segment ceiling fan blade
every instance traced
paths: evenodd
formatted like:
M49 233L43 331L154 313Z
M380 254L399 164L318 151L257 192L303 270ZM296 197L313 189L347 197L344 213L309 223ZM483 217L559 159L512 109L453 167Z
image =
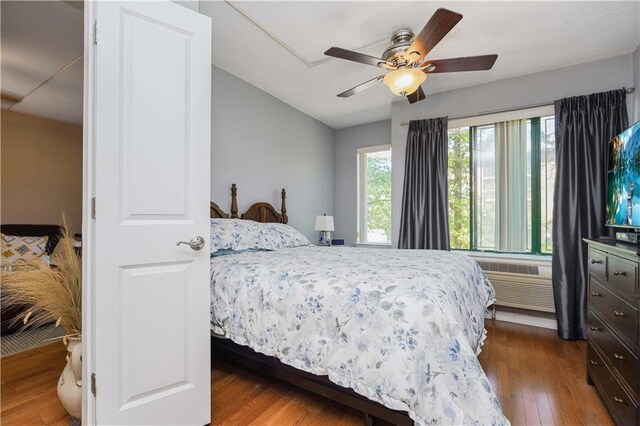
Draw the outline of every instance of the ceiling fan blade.
M417 90L413 93L411 94L406 96L410 104L420 101L426 98L426 96L420 85Z
M497 59L498 55L496 54L489 55L486 55L470 57L464 57L439 60L427 60L419 67L426 67L425 72L429 74L438 73L454 72L473 71L488 70L492 68ZM430 71L429 68L432 64L436 68Z
M386 62L386 61L380 58L375 57L357 52L336 47L332 47L324 53L325 55L356 62L374 66L379 67L387 68L393 65Z
M461 14L443 8L439 8L433 15L422 30L414 40L405 55L409 62L417 62L426 56L463 17Z
M337 95L339 97L346 98L358 93L372 86L376 83L384 78L384 75L381 75L358 85L352 88Z

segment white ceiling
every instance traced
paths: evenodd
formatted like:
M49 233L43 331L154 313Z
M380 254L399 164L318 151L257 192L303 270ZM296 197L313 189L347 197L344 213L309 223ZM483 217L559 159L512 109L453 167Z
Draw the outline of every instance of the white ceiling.
M270 2L217 2L200 1L200 12L213 17L213 63L335 129L390 118L391 102L398 101L382 84L350 98L337 98L336 94L380 74L381 70L373 67L324 57L323 52L332 45L379 56L388 44L388 39L394 30L408 27L418 32L438 7L445 7L463 14L464 18L429 55L434 59L496 53L500 56L492 71L466 73L431 75L423 87L427 94L568 66L631 52L640 44L640 2ZM82 12L65 2L2 1L2 90L27 98L11 109L77 124L82 123L82 58Z
M81 125L83 104L82 90L83 84L83 14L81 10L66 3L55 1L2 1L0 5L1 9L1 90L25 98L10 110Z
M437 8L445 7L463 14L464 18L428 56L434 59L497 53L499 57L492 71L431 75L423 86L425 93L434 93L567 66L632 52L640 42L640 2L422 2L201 2L199 11L213 18L213 60L216 65L334 128L338 128L390 118L392 101L399 101L382 84L350 98L337 98L336 94L381 74L381 69L335 59L313 64L324 59L323 52L332 45L379 56L388 45L386 41L395 30L407 27L418 33ZM372 44L371 48L357 49Z

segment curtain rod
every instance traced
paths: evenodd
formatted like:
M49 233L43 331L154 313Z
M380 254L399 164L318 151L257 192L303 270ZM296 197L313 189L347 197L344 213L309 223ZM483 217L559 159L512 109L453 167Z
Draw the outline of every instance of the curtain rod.
M486 115L502 113L510 112L525 109L536 108L555 104L552 102L546 102L537 104L506 109L483 112L474 114L458 116L448 116L448 120L453 120L471 118ZM631 94L635 92L635 87L629 88L623 88L627 94ZM400 125L405 126L409 124L409 122L401 122Z

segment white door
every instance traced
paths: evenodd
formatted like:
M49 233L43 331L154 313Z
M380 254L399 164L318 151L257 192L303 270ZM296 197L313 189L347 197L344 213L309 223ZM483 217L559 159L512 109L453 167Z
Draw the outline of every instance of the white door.
M92 288L89 337L89 362L95 375L95 419L85 419L86 423L113 424L205 424L210 422L209 246L211 27L210 18L168 1L137 2L94 2L90 10L96 22L96 38L93 47L93 68L87 77L93 82L93 93L88 96L93 113L88 121L93 149L93 182L89 190L95 197L95 218L92 222L89 281ZM198 250L177 243L198 237L203 237L204 245Z

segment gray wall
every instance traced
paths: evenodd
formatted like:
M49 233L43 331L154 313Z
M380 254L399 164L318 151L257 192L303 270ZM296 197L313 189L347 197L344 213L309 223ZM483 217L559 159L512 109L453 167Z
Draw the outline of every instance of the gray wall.
M335 233L332 235L336 238L343 238L346 245L352 245L356 242L357 222L357 176L356 161L357 149L361 147L381 145L391 143L391 120L387 120L341 129L335 131L334 160L335 185L334 190Z
M254 202L263 201L269 202L279 209L281 188L286 188L288 213L291 225L305 234L313 243L317 238L314 228L315 215L324 213L333 214L333 189L334 185L333 154L334 130L219 68L212 66L212 96L211 199L228 213L230 209L230 185L235 182L238 186L238 206L241 213Z
M640 121L640 46L638 46L633 54L633 78L635 91L633 94L633 112L632 119L630 124L635 122Z
M462 116L513 108L525 108L529 106L544 103L549 103L564 97L581 95L634 86L633 65L633 54L628 54L611 58L573 66L446 92L428 95L425 101L412 105L404 100L392 103L392 233L393 245L397 247L400 220L406 141L408 127L399 124L410 120L445 116ZM633 96L627 96L628 107L631 114L634 100ZM640 89L637 82L635 88Z

